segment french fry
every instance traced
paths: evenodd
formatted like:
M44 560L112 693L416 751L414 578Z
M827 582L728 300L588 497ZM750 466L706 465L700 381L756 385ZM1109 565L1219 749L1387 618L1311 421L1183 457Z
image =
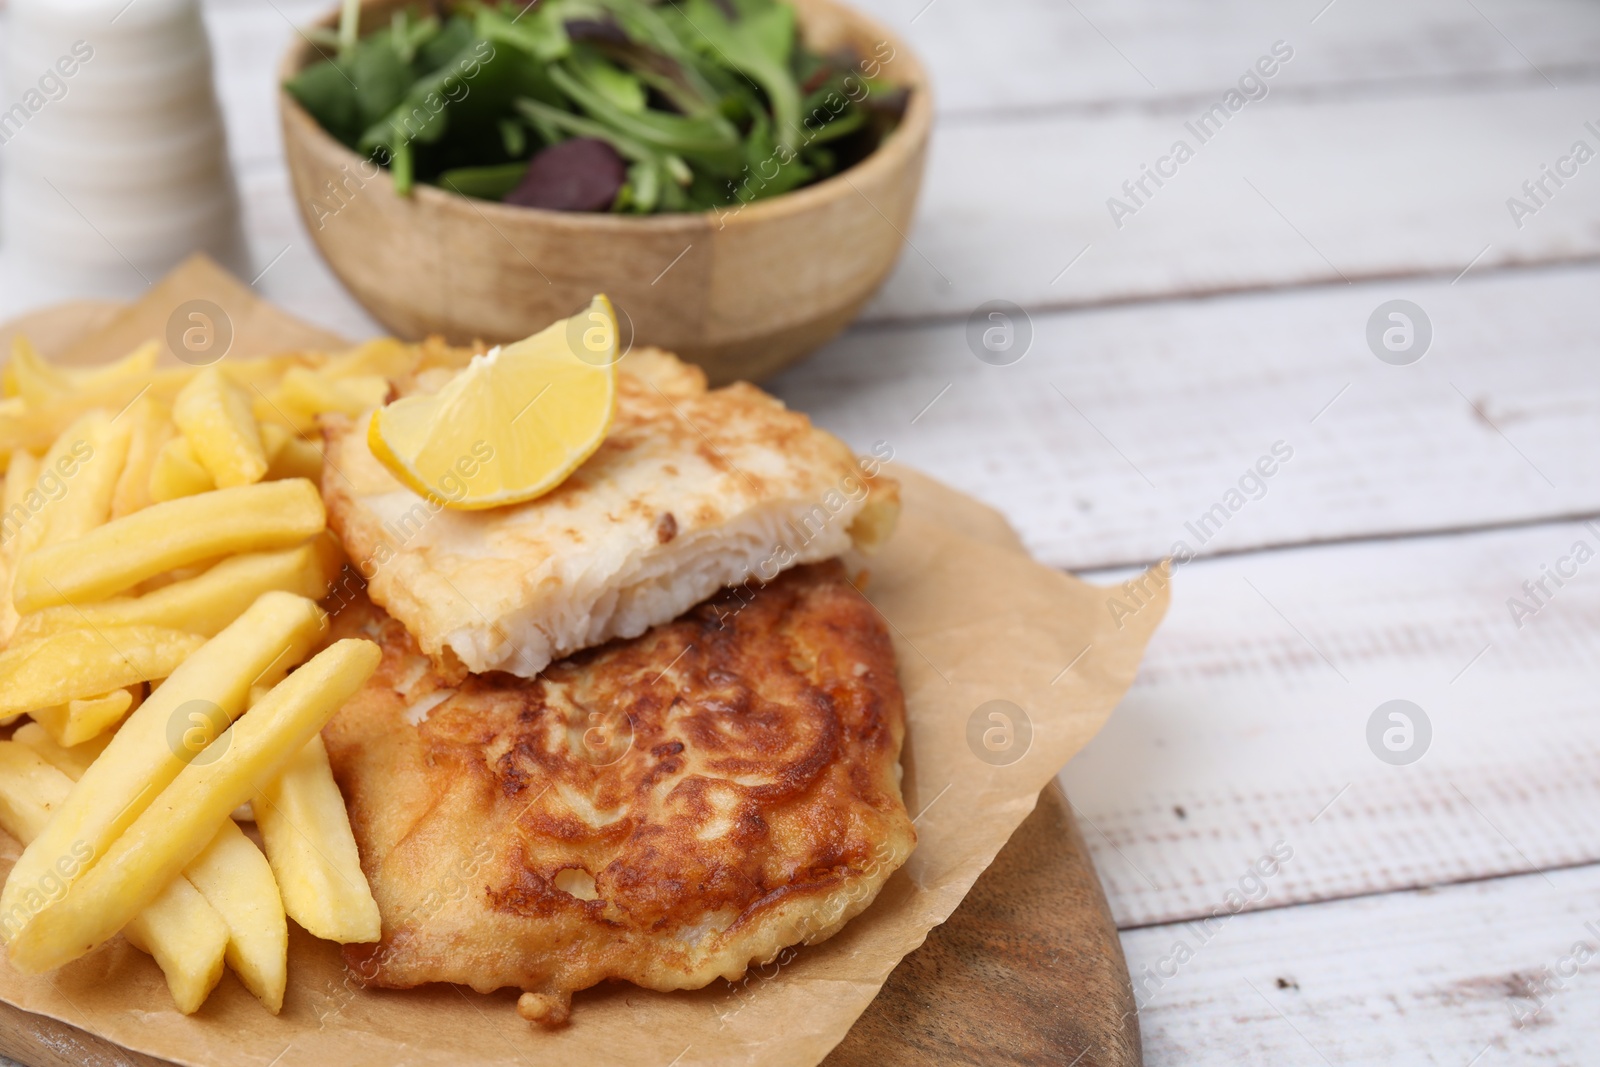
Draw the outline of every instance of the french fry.
M250 708L261 702L287 675L290 669L294 664L280 662L259 676L252 685L246 697L246 709Z
M315 600L323 597L338 567L316 541L288 549L228 557L197 576L171 583L142 596L114 598L78 607L62 604L22 617L14 631L18 642L82 627L149 626L167 627L205 636L213 636L241 615L263 593L279 589Z
M57 744L38 723L30 722L16 728L12 740L27 747L74 781L80 778L110 742L112 735L105 733L74 746L66 747Z
M0 402L0 462L17 449L40 453L73 421L92 408L120 411L143 394L168 405L197 372L196 368L187 367L159 367L142 378L87 378L77 382L70 390L50 398L48 389L35 392L33 404L16 394ZM256 359L230 360L225 373L232 382L247 390L260 409L261 390L274 390L285 371L296 366L303 369L321 366L328 358L320 353L301 352ZM263 422L270 416L256 412ZM68 369L69 374L85 373Z
M223 920L229 931L226 955L228 966L274 1016L281 1010L287 975L287 920L275 875L263 853L230 818L224 818L207 846L183 869L183 874L201 893Z
M9 459L3 493L0 497L0 577L0 626L0 646L10 642L19 618L10 594L20 535L33 513L31 494L38 495L37 484L40 464L38 459L26 451L14 451Z
M154 503L150 490L151 477L161 450L177 433L170 419L170 414L160 402L147 396L139 398L120 418L128 418L132 424L126 460L112 496L111 517L118 518Z
M37 544L41 546L74 540L108 520L116 483L125 463L132 425L130 421L116 420L100 411L93 411L73 426L85 431L83 438L72 440L72 429L50 452L70 450L74 456L86 451L73 474L64 482L60 497L50 502L40 516L47 522Z
M323 465L323 454L317 446L294 431L278 423L269 422L261 424L263 445L268 457L267 481L303 476L317 483L320 479Z
M160 503L209 491L217 487L211 474L198 459L189 440L185 437L173 437L165 442L159 450L151 465L146 491L151 503Z
M61 418L56 412L40 412L28 410L26 404L16 397L0 401L0 456L8 460L12 455L22 451L33 453L42 452L59 434L61 429L71 418Z
M94 410L77 418L56 437L40 461L38 476L25 505L30 514L22 523L12 544L13 558L19 562L36 548L45 544L52 510L59 506L70 494L73 480L94 454L92 439L108 419L103 411Z
M134 420L109 417L97 411L87 417L92 420L90 443L94 453L80 464L78 473L71 480L61 500L49 509L49 525L43 543L50 544L72 540L109 520L112 499L118 479L124 468Z
M140 682L168 677L187 657L205 643L205 637L172 629L145 626L70 629L0 652L0 717L85 699Z
M94 738L104 733L121 720L133 704L133 696L129 689L119 688L97 697L73 699L63 704L32 710L29 715L60 745L69 748Z
M41 452L93 407L119 412L140 395L162 382L163 371L149 371L158 348L149 343L119 362L97 368L58 368L47 363L23 341L21 350L13 346L13 357L6 367L6 380L19 393L0 403L0 454L17 450Z
M325 746L317 734L296 754L279 776L262 787L252 802L257 824L288 915L316 937L340 943L364 943L378 940L382 932L379 911L362 868L343 798L334 780Z
M317 488L302 478L218 490L153 505L96 528L75 541L43 547L18 562L13 598L19 611L29 612L59 604L88 602L112 596L165 571L225 555L289 547L325 529L325 512Z
M34 884L80 841L100 856L188 762L195 751L184 728L196 706L215 717L209 724L214 729L240 715L252 682L281 662L299 662L320 635L326 623L320 609L310 600L280 592L266 593L243 615L183 662L120 727L103 754L89 767L46 831L24 850L0 894L0 914L9 914L21 886Z
M320 482L324 465L323 454L316 446L301 438L294 438L288 442L269 466L266 478L270 480L278 480L301 477Z
M189 1015L199 1008L221 976L229 933L220 916L186 879L180 876L169 882L123 930L132 943L155 958L166 977L170 991L180 1011ZM71 777L20 744L0 741L0 827L24 845L38 837L73 787ZM51 887L44 886L46 897Z
M144 344L122 359L102 366L82 368L61 367L47 362L24 336L18 335L13 339L10 359L4 375L7 396L20 396L29 406L40 407L67 400L78 394L92 394L120 388L139 388L152 376L160 348L154 341Z
M116 427L106 413L95 410L76 420L54 440L42 460L36 461L25 451L14 452L6 483L4 514L0 518L0 536L7 564L6 579L0 589L10 590L18 563L32 550L52 541L69 539L104 521L109 510L108 478L113 483L127 448L127 427ZM0 597L0 640L10 641L18 615L10 596Z
M355 415L381 405L388 396L388 380L374 373L335 378L318 371L297 367L287 370L276 388L258 394L254 399L254 411L262 422L287 420L296 430L310 430L318 414L333 412Z
M42 832L70 790L71 778L24 746L12 741L0 741L0 827L24 845Z
M24 346L30 350L30 354L36 354L31 342L25 336L19 335L12 340L11 355L0 375L0 395L9 400L13 399L20 400L16 369L18 352Z
M280 1011L286 984L287 921L274 874L262 852L230 821L223 824L207 848L184 869L184 878L197 889L227 927L226 962L246 986L274 1015ZM92 743L66 748L57 745L34 724L19 729L13 737L75 783L109 741L108 736L97 746ZM68 782L51 806L58 806L70 787Z
M230 941L228 928L216 911L191 882L180 876L170 882L124 926L121 932L137 948L154 957L167 979L169 990L180 1013L192 1014L200 1008L221 978Z
M298 439L297 432L278 422L258 422L264 453L270 465L290 440Z
M204 849L235 807L251 797L261 785L278 773L376 669L382 654L375 643L358 639L337 641L294 672L214 742L221 749L216 757L190 762L60 899L48 904L14 935L9 948L12 965L24 974L39 974L76 959L111 937ZM73 791L73 796L84 789L96 767L111 761L126 728ZM64 820L58 815L49 828Z
M395 379L411 372L416 367L418 360L417 346L389 337L382 337L365 342L346 352L330 356L318 371L324 376L335 380L359 376L375 376L387 379Z
M173 405L173 419L188 441L196 456L218 485L224 488L250 484L261 480L268 467L258 427L248 398L224 377L220 369L213 365L202 370L180 391Z
M12 452L7 465L3 496L0 496L0 548L7 559L15 559L16 540L22 528L43 500L37 486L40 469L40 460L27 451ZM29 501L29 494L34 494L37 499Z

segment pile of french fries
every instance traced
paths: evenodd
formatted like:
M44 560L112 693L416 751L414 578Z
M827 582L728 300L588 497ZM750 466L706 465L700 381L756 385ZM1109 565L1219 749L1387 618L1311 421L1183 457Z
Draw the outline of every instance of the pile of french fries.
M0 893L0 933L14 968L41 974L83 955L119 933L158 962L179 1011L197 1011L228 967L273 1014L282 1008L287 972L287 917L318 937L344 943L377 941L380 923L319 730L376 668L380 650L362 639L326 643L327 617L318 604L344 560L330 534L316 483L323 464L313 425L322 412L358 413L383 402L390 378L415 365L415 348L382 340L334 356L306 353L196 367L158 367L154 343L111 365L84 370L53 366L19 340L0 381L0 461L5 463L0 526L0 725L22 722L0 746L0 827L25 846ZM261 847L234 820L254 818Z

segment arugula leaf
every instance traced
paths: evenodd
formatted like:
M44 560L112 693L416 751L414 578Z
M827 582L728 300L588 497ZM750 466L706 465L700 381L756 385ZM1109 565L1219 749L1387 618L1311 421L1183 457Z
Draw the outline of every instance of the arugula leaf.
M506 154L514 158L521 158L527 153L526 129L519 123L512 119L499 119L497 125Z
M551 5L545 4L515 19L491 8L480 8L476 14L475 29L478 36L522 50L534 59L543 62L559 59L570 52L570 42L563 24L554 17Z
M636 44L649 48L671 61L677 68L687 89L696 97L708 103L719 95L705 75L695 52L673 28L657 8L640 0L598 0L627 31Z
M737 169L739 157L739 138L733 127L720 117L692 118L649 110L634 115L621 110L586 80L582 73L565 63L556 63L549 70L552 81L588 115L626 136L650 146L695 160L713 171L731 172Z
M791 148L799 131L800 111L800 91L790 71L790 60L795 40L795 10L786 4L773 4L763 7L747 5L738 21L731 21L714 0L687 0L680 4L673 0L684 19L699 37L702 52L755 82L766 94L771 106L777 142Z
M535 124L546 123L568 136L589 137L607 141L624 158L640 162L652 160L654 154L647 146L633 139L618 133L602 123L595 122L531 99L524 98L516 101L516 107Z
M760 115L745 141L745 180L742 188L748 193L739 199L761 199L787 192L804 184L812 178L812 171L786 146L779 143L766 116Z
M442 172L438 177L436 184L465 196L498 201L518 186L526 172L528 164L524 161L490 166L456 168Z
M628 171L628 179L613 205L612 211L620 213L647 214L653 212L658 204L661 184L659 170L647 160L630 164Z
M568 64L597 92L622 111L637 115L646 109L646 90L639 78L614 66L603 58L592 48L574 47Z

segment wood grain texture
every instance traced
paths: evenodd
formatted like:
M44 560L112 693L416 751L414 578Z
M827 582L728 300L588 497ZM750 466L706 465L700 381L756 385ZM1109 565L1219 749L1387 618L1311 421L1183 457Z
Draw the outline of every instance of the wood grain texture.
M1123 953L1095 871L1064 794L1052 786L945 925L933 929L924 945L900 963L876 999L825 1062L825 1067L881 1067L965 1063L1133 1067L1141 1063L1140 1034Z
M1235 81L1259 48L1277 39L1289 40L1300 52L1296 81L1282 91L1324 95L1395 94L1409 91L1513 82L1544 84L1545 73L1562 86L1580 72L1592 71L1600 39L1600 13L1582 0L1476 0L1472 6L1448 0L1409 0L1401 5L1377 0L1342 0L1324 12L1328 0L1216 0L1203 4L1164 2L1131 4L1117 0L995 0L981 5L937 0L861 0L861 5L887 23L906 27L906 36L926 58L940 88L941 117L963 118L1024 113L1160 108L1218 90Z
M7 1067L16 1062L31 1067L171 1067L170 1063L129 1050L62 1022L27 1012L0 1001L0 1053Z
M1450 280L1465 269L1593 259L1600 216L1600 181L1580 170L1519 228L1505 202L1583 139L1594 152L1600 141L1584 122L1600 120L1600 88L1590 82L1557 92L1542 83L1535 87L1351 100L1268 97L1243 107L1206 141L1186 128L1216 99L1173 113L1010 118L941 127L935 139L925 195L909 239L919 254L906 256L864 315L867 321L965 315L982 302L999 297L1033 310L1432 273ZM1122 188L1169 155L1180 140L1195 154L1186 164L1160 163L1170 173L1160 188L1147 178L1143 194ZM1270 39L1238 55L1241 69L1266 52ZM1134 213L1114 218L1109 203L1114 196ZM1293 81L1292 61L1273 81ZM997 191L996 167L1007 175Z
M1580 268L1439 281L1394 282L1032 316L1033 347L1012 366L991 366L975 358L962 323L856 331L770 384L778 395L860 448L885 439L901 458L1006 512L1038 558L1072 570L1159 559L1182 541L1200 556L1314 541L1519 522L1600 511L1600 474L1574 442L1592 441L1600 371L1591 354L1600 308L1591 298L1600 270ZM1419 303L1433 323L1434 343L1422 361L1405 367L1382 364L1366 346L1366 322L1381 303L1398 296ZM1279 441L1294 454L1240 502L1240 481Z
M1334 1064L1579 1067L1595 1063L1600 1037L1600 903L1600 866L1532 876L1259 913L1232 921L1204 943L1193 923L1124 933L1124 944L1141 993L1147 1062L1153 1067L1202 1064L1303 1065ZM1587 946L1588 962L1578 967L1572 951L1579 943ZM1189 947L1188 959L1180 963L1179 941Z
M1226 903L1259 857L1281 841L1296 853L1248 901L1249 909L1371 894L1600 862L1600 564L1592 560L1550 594L1534 616L1514 620L1506 602L1568 558L1569 571L1580 542L1600 554L1600 524L1571 523L1456 536L1318 547L1191 563L1174 576L1172 607L1145 660L1140 679L1106 727L1063 774L1120 926L1201 919ZM1432 738L1416 763L1395 767L1380 761L1368 745L1367 724L1379 705L1394 698L1413 701L1430 721Z

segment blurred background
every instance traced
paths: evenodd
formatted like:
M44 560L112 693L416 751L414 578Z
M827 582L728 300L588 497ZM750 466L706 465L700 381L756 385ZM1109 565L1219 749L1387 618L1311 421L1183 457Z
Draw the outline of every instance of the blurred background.
M1600 478L1593 461L1600 430L1600 6L1588 0L989 0L857 0L919 53L934 84L935 124L921 201L892 276L845 334L767 386L862 451L886 441L896 457L1002 510L1040 560L1104 583L1170 554L1178 561L1173 608L1128 702L1063 776L1124 936L1150 1063L1600 1063L1600 970L1576 945L1600 959L1600 580ZM215 97L192 88L178 167L149 179L195 188L174 210L267 300L353 339L380 332L319 259L288 185L278 125L277 62L327 4L302 0L207 0L186 57L209 45ZM70 189L34 183L0 235L0 319L67 297L134 297L157 275L100 247L94 268L26 251L54 217L85 222L112 251L126 237ZM0 180L18 190L17 149L57 105L49 52L17 32L14 0L4 15L6 109L37 87L47 104L0 131ZM116 0L118 21L182 9L168 0ZM164 136L154 104L135 110L139 145ZM87 165L63 149L51 165L69 177ZM1244 911L1213 932L1198 924L1221 909Z

